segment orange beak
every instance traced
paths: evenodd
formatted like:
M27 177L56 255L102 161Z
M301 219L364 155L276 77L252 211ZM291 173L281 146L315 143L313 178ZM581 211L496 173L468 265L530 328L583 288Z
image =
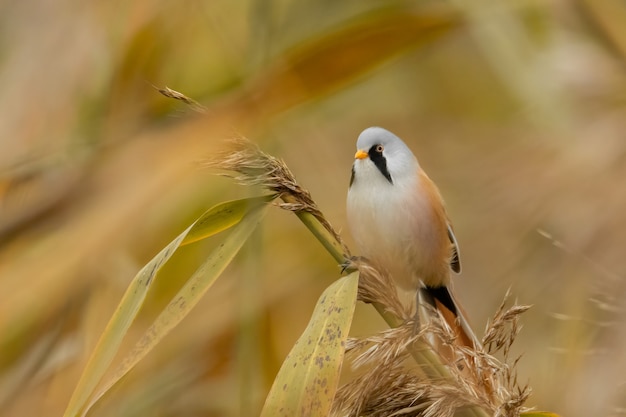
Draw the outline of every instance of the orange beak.
M355 155L355 159L364 159L368 157L369 156L367 152L362 150L358 150Z

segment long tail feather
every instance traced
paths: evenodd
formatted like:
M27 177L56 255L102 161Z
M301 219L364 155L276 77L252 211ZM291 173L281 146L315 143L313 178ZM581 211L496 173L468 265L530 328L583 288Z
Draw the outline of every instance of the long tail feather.
M445 287L432 288L430 287L423 287L418 290L417 295L417 301L416 326L419 326L419 318L423 317L427 320L432 317L433 307L438 311L456 336L455 341L456 345L467 347L475 351L483 351L482 344L473 331L467 319L464 311L460 305L455 299L449 288ZM466 366L458 365L459 369L480 381L487 395L494 395L494 383L490 376L482 374L480 366ZM453 346L446 345L443 341L433 334L430 341L442 357L447 359L450 363L457 363L458 355ZM470 353L469 358L478 358L481 356L473 356Z
M445 321L453 330L457 336L457 341L464 346L474 349L481 347L480 341L473 331L466 317L464 310L456 300L448 287L443 286L441 287L424 287L419 290L417 296L418 308L425 303L433 307L440 312Z

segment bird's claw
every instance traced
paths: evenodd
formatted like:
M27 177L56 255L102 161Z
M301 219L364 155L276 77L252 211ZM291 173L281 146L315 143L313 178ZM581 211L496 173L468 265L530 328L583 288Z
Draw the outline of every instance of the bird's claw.
M341 268L341 272L342 274L348 271L352 272L358 269L356 263L363 257L357 256L349 256L351 257L345 259L343 263L340 264Z

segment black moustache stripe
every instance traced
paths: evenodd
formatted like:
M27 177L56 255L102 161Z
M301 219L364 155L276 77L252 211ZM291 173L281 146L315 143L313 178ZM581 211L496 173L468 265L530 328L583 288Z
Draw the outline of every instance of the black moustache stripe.
M393 181L388 169L387 168L387 163L386 159L381 152L377 151L378 145L374 145L369 149L368 154L370 158L375 165L384 177L393 185Z

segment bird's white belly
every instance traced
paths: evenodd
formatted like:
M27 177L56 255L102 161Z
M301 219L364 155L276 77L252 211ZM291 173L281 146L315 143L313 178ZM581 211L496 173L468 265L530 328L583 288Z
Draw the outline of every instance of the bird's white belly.
M362 255L379 267L385 269L399 286L408 289L418 288L420 279L427 279L424 274L428 272L426 267L432 256L432 248L436 243L432 239L440 239L434 228L428 202L420 200L423 194L415 191L418 185L414 182L394 184L378 184L377 188L368 184L355 184L349 192L347 208L350 228Z

